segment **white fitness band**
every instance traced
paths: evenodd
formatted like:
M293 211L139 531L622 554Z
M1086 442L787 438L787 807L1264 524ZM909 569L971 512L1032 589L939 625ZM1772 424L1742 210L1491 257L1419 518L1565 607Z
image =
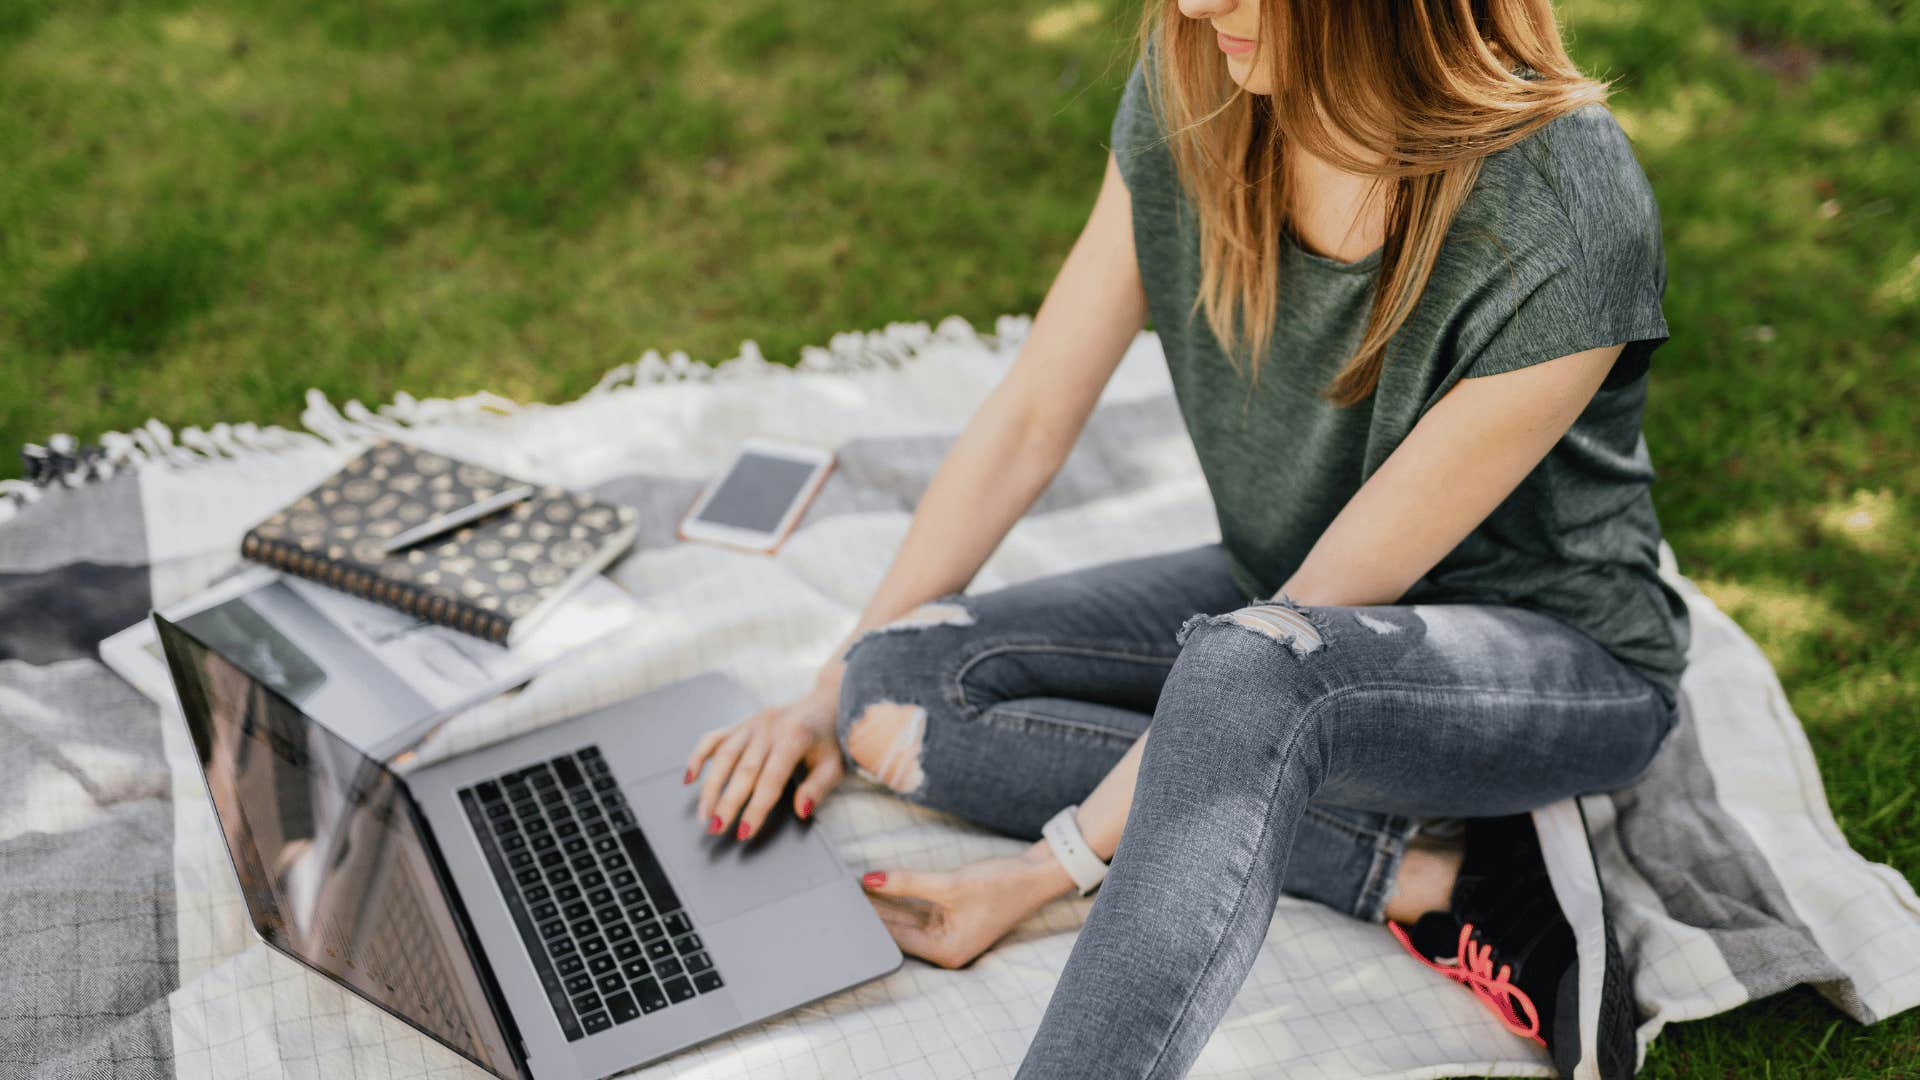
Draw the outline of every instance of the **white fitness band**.
M1077 825L1075 814L1078 804L1072 804L1063 809L1046 822L1042 831L1056 858L1073 880L1082 896L1089 894L1101 883L1110 865L1098 857L1091 849Z

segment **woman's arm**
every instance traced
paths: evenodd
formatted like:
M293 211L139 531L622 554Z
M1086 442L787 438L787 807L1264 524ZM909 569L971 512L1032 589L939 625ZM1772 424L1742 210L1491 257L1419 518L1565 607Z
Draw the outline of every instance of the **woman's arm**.
M1280 591L1297 602L1312 605L1390 604L1458 544L1508 496L1565 433L1592 398L1622 347L1617 345L1574 354L1496 375L1461 380L1434 406L1340 511ZM978 864L992 867L990 887L975 882L981 873L970 868L950 874L888 872L869 890L892 898L893 909L882 909L905 948L918 943L923 957L951 966L967 962L1033 910L1073 890L1073 883L1042 839L1017 858ZM1075 818L1089 846L1105 860L1116 851L1128 813L1150 727L1081 804ZM925 906L974 905L970 911L944 910L937 919L924 913Z
M717 832L739 815L738 837L757 832L798 764L810 767L795 795L795 810L802 815L837 782L843 769L833 727L845 651L858 636L935 597L962 590L1057 473L1120 360L1145 321L1145 302L1133 248L1130 197L1110 154L1104 179L1086 224L1049 289L1015 360L946 453L916 509L900 548L849 634L835 645L809 692L798 701L764 709L736 725L710 733L693 749L686 776L690 783L710 758L699 802L699 819Z

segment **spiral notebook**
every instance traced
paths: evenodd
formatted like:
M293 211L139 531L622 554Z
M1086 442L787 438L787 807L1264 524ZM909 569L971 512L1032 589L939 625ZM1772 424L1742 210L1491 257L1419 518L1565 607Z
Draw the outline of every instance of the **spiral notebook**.
M251 529L242 542L242 556L414 616L500 644L516 645L565 598L630 546L637 533L637 512L555 486L535 484L531 497L410 547L389 553L386 542L407 531L525 484L493 470L391 440L378 442L322 483Z

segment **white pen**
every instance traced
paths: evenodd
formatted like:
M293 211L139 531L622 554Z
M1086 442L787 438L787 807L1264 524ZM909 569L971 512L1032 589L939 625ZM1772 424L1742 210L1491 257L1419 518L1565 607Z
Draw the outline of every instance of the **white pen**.
M420 542L440 535L530 497L535 491L534 485L528 484L506 490L489 498L478 501L422 523L387 540L382 547L384 553L391 554Z

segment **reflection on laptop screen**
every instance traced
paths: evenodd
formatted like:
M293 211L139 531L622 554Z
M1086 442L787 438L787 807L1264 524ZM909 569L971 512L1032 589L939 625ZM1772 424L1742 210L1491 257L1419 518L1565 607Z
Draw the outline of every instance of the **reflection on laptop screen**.
M395 775L307 718L298 709L176 626L159 619L163 645L250 915L263 938L499 1075L520 1076L421 838L410 799Z

